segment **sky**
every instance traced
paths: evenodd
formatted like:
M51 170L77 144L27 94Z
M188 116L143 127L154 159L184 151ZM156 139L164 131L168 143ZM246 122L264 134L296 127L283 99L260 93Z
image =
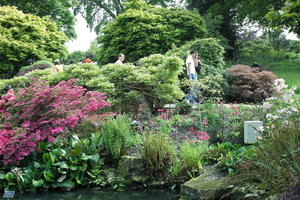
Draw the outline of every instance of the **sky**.
M90 45L90 44L96 37L96 33L91 31L90 30L87 26L86 22L82 16L81 15L77 15L76 18L77 21L75 26L75 30L77 35L77 39L70 41L66 44L68 48L69 53L71 53L78 50L82 51L86 51L89 49ZM286 30L285 33L287 35L287 39L290 39L294 40L298 39L296 35L292 33L288 33Z
M87 28L87 26L86 22L82 16L81 15L77 15L76 17L76 21L75 30L77 35L77 39L67 42L67 46L69 53L71 53L78 50L82 51L86 51L89 49L91 41L94 41L92 40L96 39L96 34L95 32L91 32L89 28Z

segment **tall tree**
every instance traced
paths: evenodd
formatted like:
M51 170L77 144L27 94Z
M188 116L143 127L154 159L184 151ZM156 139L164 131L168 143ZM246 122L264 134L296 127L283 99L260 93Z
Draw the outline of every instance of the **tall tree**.
M53 22L47 19L41 18L37 16L29 14L25 14L14 7L5 6L0 8L0 78L8 78L17 73L20 67L25 66L31 63L31 61L44 60L52 60L63 57L67 51L64 44L67 40L67 38L63 32L58 31L57 25Z
M131 1L136 1L134 0L77 0L77 5L75 8L75 13L81 13L86 20L89 27L99 33L102 26L108 22L116 18L116 16L117 16L125 11L125 3ZM153 5L157 5L166 6L169 2L173 1L171 0L146 0L147 3Z
M97 56L99 60L99 63L103 64L114 61L119 53L124 53L126 56L126 61L133 62L143 57L158 53L164 53L169 50L174 46L181 46L186 42L198 38L202 38L208 35L204 21L200 15L192 12L180 9L156 8L152 6L148 6L145 2L141 1L127 3L128 8L124 13L116 17L116 20L109 23L101 30L101 35L97 38L100 48Z
M0 2L0 6L14 6L18 8L16 9L23 11L24 13L28 13L43 17L47 16L48 17L52 20L56 22L60 30L64 31L66 35L70 38L75 38L76 36L75 29L74 31L75 18L70 8L75 5L75 0L1 0Z
M276 10L277 10L281 9L284 5L285 0L241 0L238 5L238 19L239 21L243 21L245 20L249 22L255 22L265 26L269 25L268 24L268 22L265 16L272 8Z
M272 7L271 11L266 14L266 17L269 21L270 26L279 28L283 27L287 28L290 32L294 32L295 33L300 37L300 0L290 1L292 0L285 0L285 3L283 7L279 9Z
M217 29L212 31L215 32L214 37L220 37L215 34L221 34L221 38L225 37L227 41L227 45L225 45L226 49L226 57L231 60L234 56L234 51L236 48L236 42L237 38L238 26L236 19L237 14L237 10L238 0L211 0L207 1L191 0L186 0L187 8L191 10L196 10L202 15L209 17L208 23L211 21L219 21L219 24L213 26Z

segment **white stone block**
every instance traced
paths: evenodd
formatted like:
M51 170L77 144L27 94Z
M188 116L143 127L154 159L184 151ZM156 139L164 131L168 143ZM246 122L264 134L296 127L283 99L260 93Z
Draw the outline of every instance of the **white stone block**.
M253 144L257 142L257 137L260 136L259 130L263 127L263 122L261 121L244 121L244 143L249 144Z

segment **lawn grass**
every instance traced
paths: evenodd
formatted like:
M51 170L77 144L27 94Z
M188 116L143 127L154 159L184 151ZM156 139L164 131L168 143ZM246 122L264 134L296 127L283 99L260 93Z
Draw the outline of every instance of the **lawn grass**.
M290 60L278 62L270 63L269 66L270 66L269 70L273 72L275 74L280 78L283 78L286 82L286 84L290 87L295 86L299 86L296 91L297 95L298 94L300 94L300 59L296 60ZM300 98L299 95L298 96L298 98Z

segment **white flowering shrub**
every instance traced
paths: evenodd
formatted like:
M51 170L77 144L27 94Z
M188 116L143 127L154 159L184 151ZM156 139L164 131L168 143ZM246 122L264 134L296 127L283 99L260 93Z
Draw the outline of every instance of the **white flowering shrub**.
M262 107L266 114L265 116L266 118L267 127L265 128L270 129L269 130L273 128L275 123L281 123L287 126L292 125L300 125L300 107L296 100L295 99L295 92L296 88L295 87L291 88L288 88L288 87L283 79L276 79L274 82L274 91L275 91L273 96L267 99L263 103Z

